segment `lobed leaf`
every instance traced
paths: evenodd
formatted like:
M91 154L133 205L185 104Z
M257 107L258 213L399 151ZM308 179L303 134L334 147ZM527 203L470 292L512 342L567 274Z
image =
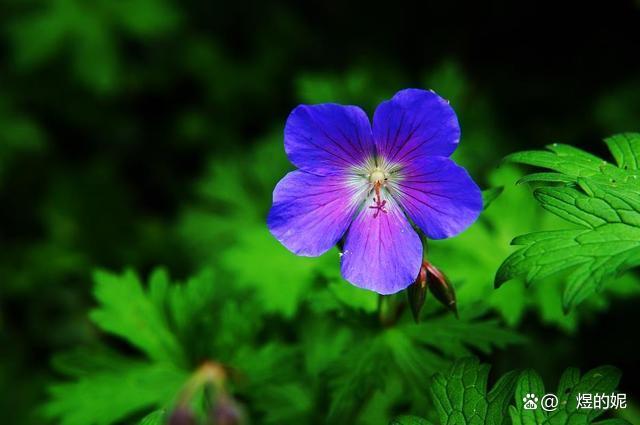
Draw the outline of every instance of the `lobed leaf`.
M613 136L606 140L608 146L619 167L625 169L638 170L640 166L640 138L638 134L628 133Z
M562 272L569 273L563 297L563 307L566 312L601 289L605 282L631 268L640 265L640 182L637 174L640 149L640 134L627 133L605 140L617 162L617 167L581 150L565 145L553 144L548 151L529 151L509 155L507 160L551 169L557 173L537 173L523 180L534 181L544 184L560 182L561 186L544 186L535 190L533 194L542 207L565 220L582 229L533 233L515 238L511 244L524 246L513 253L502 263L495 276L496 287L515 277L523 277L528 284L554 274Z
M49 389L51 399L43 409L44 415L51 419L56 418L61 425L107 425L123 420L134 412L141 411L150 407L169 404L188 376L184 371L176 369L174 365L123 360L118 368L106 371L93 371L72 382L61 383L53 385Z
M464 321L457 320L451 315L427 319L417 325L411 321L372 335L352 335L353 340L328 368L332 370L331 389L331 402L329 423L352 423L353 417L375 393L382 391L388 384L398 377L406 388L413 388L418 383L429 381L433 374L446 368L452 358L471 355L473 349L488 353L496 346L501 347L511 344L521 343L525 340L513 331L503 329L497 321L474 320L473 316ZM506 402L503 393L505 389L501 383L489 397L487 408L491 413ZM420 386L421 397L427 397L425 388ZM508 389L507 392L510 397L512 389Z
M432 396L441 424L478 425L492 424L499 425L504 422L506 409L512 396L518 374L514 372L507 373L497 382L491 391L487 394L487 383L490 366L480 364L476 358L463 358L455 362L446 373L438 373L433 378L431 388Z
M191 374L206 360L217 361L248 375L242 386L250 395L258 393L257 387L282 385L282 377L291 377L284 373L284 365L292 364L291 351L276 343L257 348L253 344L257 326L262 322L256 318L263 313L248 295L234 292L227 286L215 284L211 273L205 271L182 283L170 282L168 274L161 268L152 273L146 289L135 273L129 271L120 275L104 272L96 272L94 292L99 305L91 313L91 318L99 328L124 340L140 351L137 355L127 357L103 346L90 350L79 350L55 357L53 364L57 370L72 379L51 385L49 400L42 409L46 417L64 425L104 425L122 422L155 409L169 408ZM159 413L144 418L150 424L160 422Z
M620 379L620 371L612 366L602 366L587 372L582 377L576 368L570 368L565 371L560 379L557 390L552 393L558 397L558 409L548 412L541 408L529 410L524 409L524 399L527 394L532 394L540 400L547 393L541 378L535 371L529 370L522 372L518 380L515 393L515 405L509 406L509 412L513 425L574 425L592 424L595 419L605 412L601 409L577 409L577 394L610 394L615 391ZM628 422L617 418L613 423L622 424L628 424ZM604 421L597 424L611 423L611 421Z
M131 270L120 276L100 271L94 275L95 283L94 294L100 305L90 313L91 319L103 330L123 338L142 351L151 359L159 361L165 361L184 364L184 354L178 341L169 328L165 318L162 313L146 294L138 277Z
M574 425L603 424L629 425L627 421L616 419L594 422L605 411L600 409L577 409L577 394L611 394L616 390L621 374L616 368L609 366L598 367L580 376L580 372L574 368L567 369L560 379L558 387L554 394L558 397L558 406L556 410L547 412L539 404L543 396L547 393L540 375L532 370L508 372L497 381L491 390L487 392L489 366L480 363L476 358L470 357L456 360L447 371L433 375L431 387L432 398L439 418L438 424L472 425L479 424L547 425ZM530 394L534 397L537 405L535 409L524 409L524 403Z
M138 425L163 425L167 419L165 417L167 413L163 410L156 410L146 416L140 421Z
M599 173L602 165L607 163L595 156L576 148L566 145L555 143L547 147L549 151L527 151L515 153L506 157L504 161L515 162L550 169L566 176L575 178L589 176Z
M633 275L628 274L614 285L605 286L606 291L591 297L579 309L575 309L569 314L565 314L562 305L563 280L566 274L560 272L548 278L542 278L529 289L525 286L523 275L498 290L493 289L496 271L513 250L509 245L514 236L533 230L546 230L562 228L567 223L559 217L543 209L526 187L511 184L522 175L516 168L506 165L489 174L489 183L492 187L505 186L504 192L479 219L471 228L455 238L438 241L429 241L429 259L448 274L456 289L461 315L466 317L466 310L476 305L487 306L498 312L509 326L516 326L527 310L535 310L545 323L555 325L569 332L575 330L581 319L587 315L606 309L612 298L619 296L627 297L640 292L639 280Z

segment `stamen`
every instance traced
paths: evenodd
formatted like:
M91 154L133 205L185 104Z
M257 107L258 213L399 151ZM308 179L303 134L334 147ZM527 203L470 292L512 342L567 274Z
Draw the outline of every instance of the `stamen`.
M380 212L386 213L388 212L385 207L387 200L381 200L380 190L382 185L381 181L376 181L374 184L375 195L374 199L375 205L368 207L377 210L374 214L374 219L377 218Z
M387 213L388 213L387 209L385 208L386 202L386 200L382 201L380 204L378 200L376 200L376 204L368 208L376 209L376 211L374 214L374 219L377 218L380 212Z

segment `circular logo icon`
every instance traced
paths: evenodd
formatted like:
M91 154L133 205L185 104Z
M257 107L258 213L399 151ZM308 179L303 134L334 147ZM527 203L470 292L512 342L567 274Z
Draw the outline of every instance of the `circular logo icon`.
M547 394L542 397L542 398L540 402L542 409L549 412L549 411L553 411L557 409L558 405L558 399L556 395L552 394Z

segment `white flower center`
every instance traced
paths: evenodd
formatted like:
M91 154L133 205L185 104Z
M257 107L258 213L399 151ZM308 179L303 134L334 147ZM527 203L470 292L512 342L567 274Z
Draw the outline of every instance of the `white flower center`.
M369 180L372 184L379 183L384 183L385 181L388 177L386 173L382 170L379 168L375 168L369 175Z

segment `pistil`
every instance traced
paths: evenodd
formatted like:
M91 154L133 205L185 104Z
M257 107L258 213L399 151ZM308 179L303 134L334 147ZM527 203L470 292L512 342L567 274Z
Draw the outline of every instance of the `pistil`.
M375 196L374 199L375 205L368 207L376 210L374 214L374 218L377 218L380 212L387 213L385 206L386 204L386 200L381 200L381 195L380 193L382 184L379 180L374 183Z

